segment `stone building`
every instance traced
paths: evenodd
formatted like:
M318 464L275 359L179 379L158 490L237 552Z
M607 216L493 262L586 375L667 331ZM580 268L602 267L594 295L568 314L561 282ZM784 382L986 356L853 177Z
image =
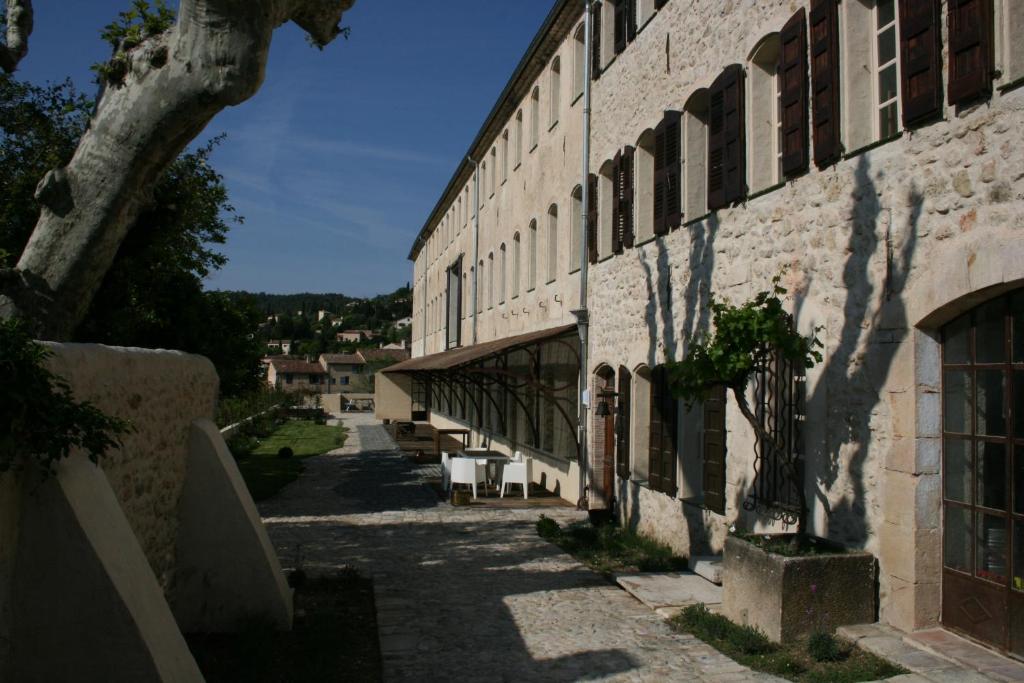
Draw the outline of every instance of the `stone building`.
M943 624L1007 651L1024 655L1024 370L1024 45L1024 4L1011 0L694 0L594 1L594 39L588 52L582 1L558 0L502 93L411 248L414 271L413 359L388 369L378 383L378 412L384 417L428 419L439 427L459 422L491 435L498 448L522 450L534 459L533 478L568 499L614 509L623 521L689 555L720 551L730 526L785 531L803 491L811 533L872 553L878 561L879 620L908 631ZM689 340L708 331L710 296L746 301L781 272L796 329L824 340L824 361L802 375L782 366L768 367L748 393L765 427L785 436L787 453L768 456L730 396L715 395L690 410L672 398L661 365L685 357ZM580 307L580 261L586 252L589 328L585 382L576 390L580 356L573 310ZM589 177L583 182L585 74L590 66ZM589 403L586 444L576 444L579 397Z
M318 363L310 362L306 360L284 359L271 358L268 365L267 378L268 386L290 392L311 392L319 393L328 387L328 371Z

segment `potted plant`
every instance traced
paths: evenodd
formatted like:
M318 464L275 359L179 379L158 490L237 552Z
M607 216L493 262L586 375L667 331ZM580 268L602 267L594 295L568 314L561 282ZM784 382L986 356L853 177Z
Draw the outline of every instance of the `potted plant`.
M691 341L686 359L665 364L674 395L689 405L705 399L713 388L723 386L732 393L739 410L756 434L762 456L771 455L789 480L796 503L781 509L782 502L773 499L745 507L767 512L796 526L795 533L761 536L733 533L726 539L723 560L723 613L733 621L758 627L775 641L833 629L838 625L871 622L875 620L875 562L870 553L847 550L824 539L811 537L806 533L807 504L797 452L764 427L747 400L747 390L756 375L781 362L796 368L809 369L822 361L818 327L808 337L798 333L780 297L788 293L777 274L770 290L757 293L752 300L739 305L711 296L710 306L715 333Z

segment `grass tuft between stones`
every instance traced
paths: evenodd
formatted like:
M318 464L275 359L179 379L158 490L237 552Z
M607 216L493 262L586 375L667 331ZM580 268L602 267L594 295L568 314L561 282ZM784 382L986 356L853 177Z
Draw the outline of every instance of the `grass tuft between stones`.
M676 555L668 546L613 524L595 526L588 522L576 522L563 528L554 520L542 515L537 523L537 533L544 539L555 544L591 568L607 576L623 571L681 571L688 567L688 559Z
M857 683L882 679L907 673L904 669L837 639L830 634L817 634L810 639L781 644L772 643L760 629L734 623L725 617L710 611L701 603L684 609L669 622L674 630L690 634L704 641L732 659L752 669L803 683Z

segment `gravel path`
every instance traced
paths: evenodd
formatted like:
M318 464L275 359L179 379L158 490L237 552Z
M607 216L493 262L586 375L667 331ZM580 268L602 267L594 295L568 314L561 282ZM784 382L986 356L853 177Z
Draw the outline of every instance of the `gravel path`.
M350 434L345 447L307 461L302 477L259 507L286 569L300 563L311 574L350 564L374 579L385 680L390 681L775 681L774 677L753 673L696 639L671 632L657 614L535 534L536 510L469 510L444 504L424 483L418 469L396 451L393 441L369 414L344 415ZM549 508L543 512L565 524L584 515L569 508Z

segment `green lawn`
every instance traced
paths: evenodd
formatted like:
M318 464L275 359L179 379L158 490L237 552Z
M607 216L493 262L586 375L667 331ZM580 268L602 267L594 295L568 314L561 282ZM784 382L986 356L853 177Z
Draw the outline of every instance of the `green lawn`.
M326 452L343 446L347 433L343 427L320 425L308 420L289 420L260 442L258 446L248 454L242 455L236 454L240 471L254 499L260 501L273 495L283 487L296 479L303 470L301 459ZM291 447L295 457L288 459L277 458L277 453L283 447Z

